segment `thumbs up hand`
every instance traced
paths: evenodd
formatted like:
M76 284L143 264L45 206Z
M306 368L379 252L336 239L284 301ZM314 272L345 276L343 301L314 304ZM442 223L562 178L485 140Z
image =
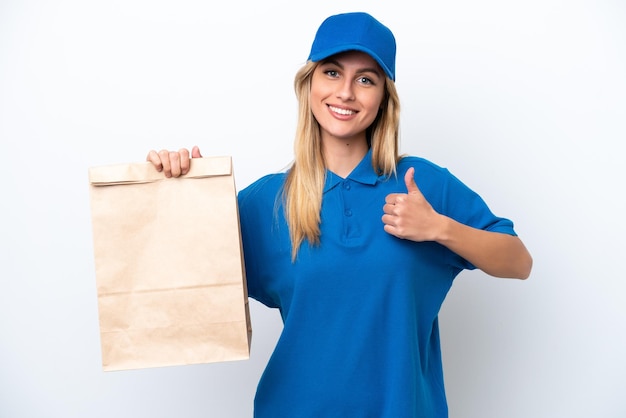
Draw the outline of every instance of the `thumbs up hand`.
M407 190L407 193L394 193L387 195L383 208L384 214L382 218L384 225L384 230L388 233L402 239L407 239L415 241L436 241L443 225L442 216L436 212L425 198L419 189L414 179L414 168L409 168L406 173L404 178Z

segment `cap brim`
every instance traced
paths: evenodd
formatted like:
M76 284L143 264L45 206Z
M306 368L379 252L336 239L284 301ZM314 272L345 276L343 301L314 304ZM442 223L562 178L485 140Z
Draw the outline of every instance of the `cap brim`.
M394 80L393 74L391 72L384 63L384 61L368 48L362 46L358 44L347 44L341 46L320 51L310 55L309 59L314 62L320 61L339 53L356 50L366 53L372 57L379 65L390 79Z

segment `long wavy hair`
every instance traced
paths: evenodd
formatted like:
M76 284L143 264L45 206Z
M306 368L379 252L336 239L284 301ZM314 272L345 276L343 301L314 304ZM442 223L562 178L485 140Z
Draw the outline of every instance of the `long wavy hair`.
M309 61L296 73L294 84L295 92L299 103L298 116L294 146L294 159L288 171L283 191L283 199L285 215L291 239L292 261L296 261L299 248L305 240L314 246L320 243L321 204L326 173L326 166L322 151L320 127L312 112L310 104L310 94L312 77L318 63ZM380 175L396 175L396 166L399 159L399 130L400 104L394 81L386 77L384 98L377 116L367 131L368 146L372 149L372 168Z

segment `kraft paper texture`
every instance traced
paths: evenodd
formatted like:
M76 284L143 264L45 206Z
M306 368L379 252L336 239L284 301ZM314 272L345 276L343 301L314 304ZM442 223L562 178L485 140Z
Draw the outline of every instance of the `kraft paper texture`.
M191 160L190 173L177 178L167 178L149 162L111 165L89 168L89 174L95 269L103 370L108 371L240 360L250 358L251 328L232 161L230 157L206 157Z

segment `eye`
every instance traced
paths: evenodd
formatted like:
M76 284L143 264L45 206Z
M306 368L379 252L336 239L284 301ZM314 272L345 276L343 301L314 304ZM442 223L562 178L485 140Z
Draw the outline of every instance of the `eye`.
M334 78L338 77L338 71L334 70L325 70L324 73L329 76L329 77Z
M363 76L356 79L357 83L367 85L375 85L374 81L367 77Z

